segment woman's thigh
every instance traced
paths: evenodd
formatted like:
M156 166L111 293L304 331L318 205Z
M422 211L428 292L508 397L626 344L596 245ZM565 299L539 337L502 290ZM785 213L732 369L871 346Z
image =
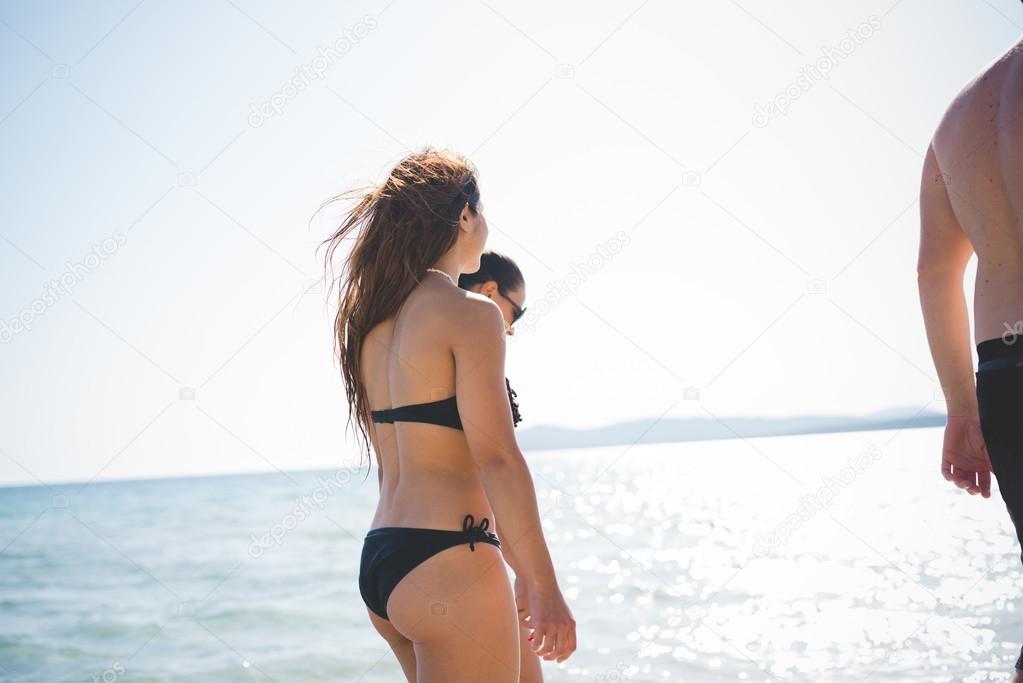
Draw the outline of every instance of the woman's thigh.
M367 608L367 612L374 627L389 645L397 658L405 676L409 683L416 683L417 676L416 671L416 662L413 644L398 631L389 620L384 619Z
M530 635L530 631L528 627L520 621L520 683L543 683L541 659L531 648L531 643L528 639Z
M501 551L493 545L478 542L473 552L466 543L446 549L417 566L395 587L387 603L387 612L394 627L414 644L418 683L453 683L483 680L495 683L517 683L519 679L519 624L512 590Z

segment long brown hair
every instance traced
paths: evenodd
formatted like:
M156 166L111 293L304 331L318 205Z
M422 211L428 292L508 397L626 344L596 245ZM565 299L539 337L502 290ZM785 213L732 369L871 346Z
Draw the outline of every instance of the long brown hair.
M348 401L348 426L354 421L367 453L371 450L368 435L370 423L368 399L360 372L361 353L366 336L376 325L394 316L424 275L457 241L461 211L467 204L472 214L477 214L480 196L477 170L465 157L449 150L427 147L400 159L382 185L355 189L330 198L322 207L339 200L351 200L355 204L345 215L338 230L316 248L328 245L324 260L325 273L330 270L333 290L333 254L342 241L354 237L354 244L344 263L338 283L338 308L334 324L334 353L339 358Z

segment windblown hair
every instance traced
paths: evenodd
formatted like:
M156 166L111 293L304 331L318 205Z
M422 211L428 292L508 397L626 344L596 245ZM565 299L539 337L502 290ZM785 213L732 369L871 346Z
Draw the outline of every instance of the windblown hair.
M478 172L466 158L449 150L427 147L401 159L381 185L354 189L327 200L321 208L339 200L353 201L354 205L345 215L337 231L317 247L327 246L324 262L325 273L330 270L331 283L328 299L334 284L333 254L344 240L355 240L338 277L338 307L334 324L334 353L339 358L348 401L348 426L354 421L367 453L370 449L370 413L367 395L361 374L361 353L366 336L376 325L394 316L425 274L457 241L460 215L466 205L474 216L479 208Z
M460 275L458 283L459 287L468 290L474 286L483 284L489 281L495 281L500 291L504 294L522 288L524 280L521 270L511 258L499 252L491 250L485 250L481 256L479 270L474 273L464 273Z

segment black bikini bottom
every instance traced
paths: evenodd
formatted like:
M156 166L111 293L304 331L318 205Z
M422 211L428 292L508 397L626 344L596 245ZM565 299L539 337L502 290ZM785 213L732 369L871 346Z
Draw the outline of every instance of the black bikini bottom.
M414 568L432 556L448 548L468 543L471 551L475 552L475 542L487 543L500 547L500 543L496 534L486 531L490 521L484 516L478 526L473 526L474 518L468 513L463 520L463 530L459 531L408 527L381 527L370 530L365 537L361 559L359 579L360 592L365 603L378 616L387 619L386 607L389 596L399 582Z

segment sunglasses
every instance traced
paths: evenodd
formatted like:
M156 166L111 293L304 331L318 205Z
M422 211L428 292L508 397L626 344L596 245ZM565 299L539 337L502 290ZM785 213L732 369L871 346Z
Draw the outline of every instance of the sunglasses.
M498 288L498 291L505 300L512 306L513 312L513 316L510 325L514 325L524 314L528 307L521 307L521 308Z

